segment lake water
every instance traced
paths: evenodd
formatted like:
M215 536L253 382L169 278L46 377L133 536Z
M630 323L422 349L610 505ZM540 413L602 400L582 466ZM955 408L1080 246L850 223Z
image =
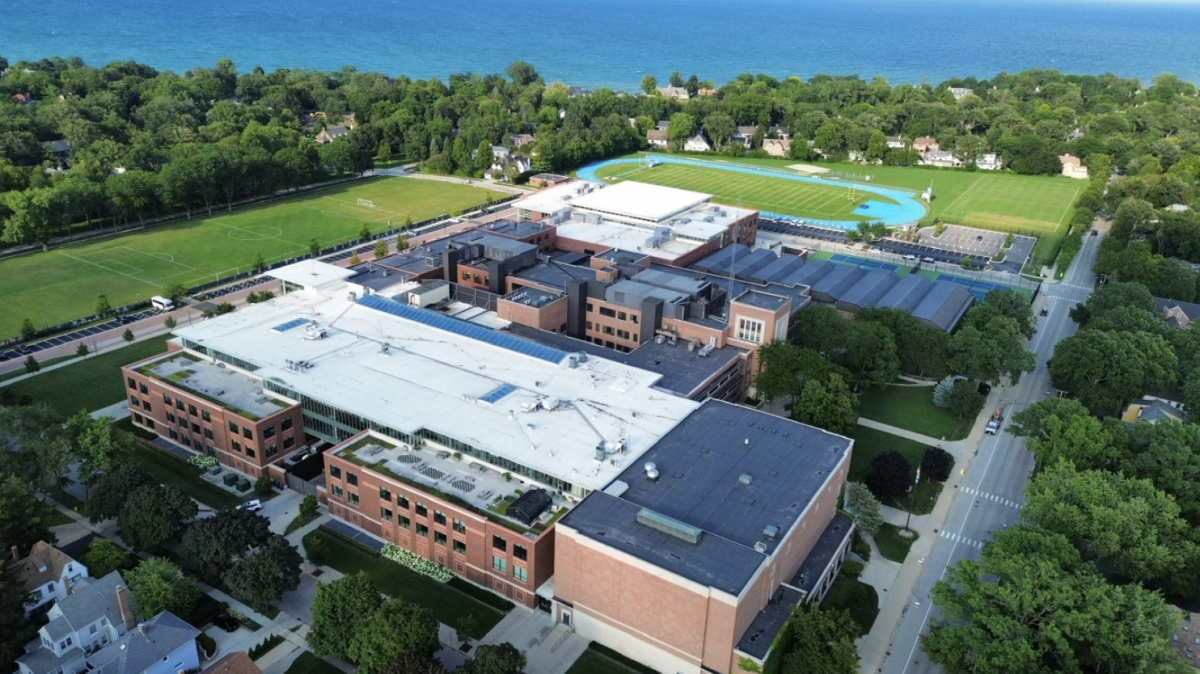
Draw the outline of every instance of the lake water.
M358 0L352 3L324 0L6 0L0 13L0 54L11 60L78 55L93 64L130 59L179 72L229 56L243 72L255 67L338 69L345 65L420 78L467 71L502 72L512 60L529 60L546 79L592 88L637 89L644 74L655 74L663 84L674 69L721 83L744 71L809 77L817 73L883 75L894 83L944 80L952 76L987 76L1037 67L1096 74L1107 72L1146 79L1166 71L1200 82L1200 4L1069 0L1036 1L898 0L532 0L487 3L481 0Z

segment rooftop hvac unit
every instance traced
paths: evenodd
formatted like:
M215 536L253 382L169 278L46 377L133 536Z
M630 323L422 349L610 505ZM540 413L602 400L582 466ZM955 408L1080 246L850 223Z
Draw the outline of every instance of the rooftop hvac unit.
M653 481L657 481L660 475L654 462L647 462L644 467L645 473L648 480Z
M704 222L710 223L714 222L714 217L710 215L711 216L705 216L704 218Z
M595 450L595 460L599 462L603 462L606 458L607 453L604 441L600 441Z

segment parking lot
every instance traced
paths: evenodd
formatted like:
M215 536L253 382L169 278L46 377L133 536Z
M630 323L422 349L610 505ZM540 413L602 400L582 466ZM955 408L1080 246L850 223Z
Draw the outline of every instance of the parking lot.
M795 235L813 239L843 243L847 243L849 240L844 231L797 222L760 217L759 222L759 229L770 232Z
M972 267L980 269L986 268L991 260L990 256L956 251L950 251L932 246L889 239L874 241L873 246L878 249L901 255L911 255L921 261L926 261L930 260L950 264L960 265L964 256L970 258Z

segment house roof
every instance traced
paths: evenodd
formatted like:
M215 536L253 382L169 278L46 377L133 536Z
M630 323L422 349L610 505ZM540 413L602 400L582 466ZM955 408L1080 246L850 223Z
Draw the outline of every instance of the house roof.
M64 139L50 141L49 146L51 152L56 154L69 153L71 149L70 142Z
M140 674L156 663L163 660L176 650L190 642L194 642L200 631L168 611L164 611L135 629L130 630L117 640L88 657L88 662L94 674Z
M1200 320L1200 304L1165 298L1155 297L1154 300L1156 308L1160 315L1168 309L1177 308L1190 320Z
M261 674L261 670L253 661L246 652L238 651L229 654L221 658L208 667L206 671L210 674Z
M75 646L64 652L62 656L56 655L53 649L44 647L39 640L35 640L26 645L27 652L16 659L35 674L45 674L55 670L83 656L83 652L79 647Z
M1070 154L1066 154L1059 157L1060 162L1063 166L1072 165L1078 166L1081 165L1081 160L1077 157Z
M1152 423L1158 423L1164 421L1182 421L1185 416L1182 411L1164 400L1158 398L1146 397L1129 404L1129 408L1142 408L1135 419Z
M76 561L72 558L44 541L38 541L33 546L28 556L21 560L22 567L21 576L27 589L36 588L61 578L66 567Z
M56 607L72 627L76 630L90 624L103 616L107 617L112 624L119 624L122 620L117 598L117 589L125 584L119 572L113 571L107 575L85 584L82 580L76 587L73 593L56 603Z
M652 129L647 132L647 141L668 141L669 137L668 130L664 129Z

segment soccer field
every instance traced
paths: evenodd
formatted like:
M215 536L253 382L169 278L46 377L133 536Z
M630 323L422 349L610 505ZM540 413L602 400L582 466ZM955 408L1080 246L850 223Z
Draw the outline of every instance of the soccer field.
M597 170L596 176L608 182L636 181L712 194L716 202L801 217L834 220L868 220L866 216L854 213L855 209L868 201L896 203L880 195L860 192L852 196L850 189L773 177L730 172L716 167L712 168L675 164L664 164L649 168L629 163L607 165Z
M257 205L150 229L25 255L0 262L0 336L16 336L25 317L31 319L38 328L93 314L97 296L104 293L113 307L148 299L176 282L190 287L247 270L259 253L267 263L307 254L310 240L316 238L324 248L355 239L365 223L373 234L402 226L409 217L414 222L468 208L506 196L500 193L460 184L405 178L376 178L327 188L300 196ZM373 205L360 204L362 198Z

